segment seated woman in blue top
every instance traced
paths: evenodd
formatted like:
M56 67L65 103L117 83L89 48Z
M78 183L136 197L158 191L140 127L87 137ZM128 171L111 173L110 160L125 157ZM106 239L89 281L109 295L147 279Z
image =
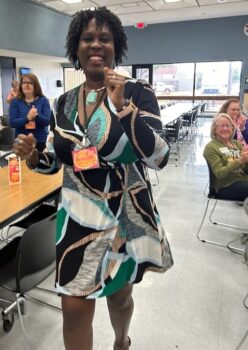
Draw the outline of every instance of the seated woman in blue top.
M37 148L41 151L45 150L46 145L46 141L48 133L48 127L50 123L51 110L48 99L44 96L39 82L37 77L33 74L29 73L21 77L19 89L17 97L13 99L10 105L9 114L9 120L10 126L16 129L16 136L23 134L27 135L32 132L37 141Z

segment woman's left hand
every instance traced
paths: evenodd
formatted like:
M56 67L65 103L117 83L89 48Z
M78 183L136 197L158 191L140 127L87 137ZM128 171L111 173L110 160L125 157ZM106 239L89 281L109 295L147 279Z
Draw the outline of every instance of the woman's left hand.
M240 130L244 130L245 129L245 125L247 120L247 117L243 116L240 116L238 119L238 123L237 123L240 129Z
M106 85L108 95L113 103L117 110L121 110L122 108L125 104L124 91L125 81L126 81L125 77L118 74L113 70L106 67L105 67L103 71L104 71L105 81L105 87Z

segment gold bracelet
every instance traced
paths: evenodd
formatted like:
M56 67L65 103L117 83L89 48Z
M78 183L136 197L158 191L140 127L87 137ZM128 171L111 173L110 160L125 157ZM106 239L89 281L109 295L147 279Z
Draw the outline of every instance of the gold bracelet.
M123 106L125 107L119 112L117 114L119 118L120 119L124 117L133 112L134 112L134 111L137 107L135 105L131 100L127 106Z

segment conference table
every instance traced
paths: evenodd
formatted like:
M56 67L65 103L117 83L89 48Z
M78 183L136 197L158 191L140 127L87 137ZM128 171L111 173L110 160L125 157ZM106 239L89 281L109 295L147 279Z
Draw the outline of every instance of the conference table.
M160 110L162 124L165 126L173 122L179 118L183 113L186 113L192 110L196 105L192 103L184 102L186 103L180 102L182 103L177 103L175 104Z
M0 168L0 230L27 212L43 202L59 193L62 185L63 170L61 169L57 174L49 175L39 174L30 170L26 165L25 161L21 161L21 168L22 182L19 184L10 185L8 177L8 167Z

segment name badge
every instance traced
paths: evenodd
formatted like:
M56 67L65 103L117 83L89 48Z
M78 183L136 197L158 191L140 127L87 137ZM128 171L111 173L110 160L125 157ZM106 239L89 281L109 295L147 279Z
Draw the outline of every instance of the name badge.
M223 147L219 148L220 152L224 154L228 154L229 152L229 151L228 147Z
M73 163L74 167L74 171L77 172L92 169L100 168L98 155L97 151L97 148L94 146L86 148L72 151Z
M35 129L36 128L36 124L35 121L30 121L26 124L25 125L25 129Z

